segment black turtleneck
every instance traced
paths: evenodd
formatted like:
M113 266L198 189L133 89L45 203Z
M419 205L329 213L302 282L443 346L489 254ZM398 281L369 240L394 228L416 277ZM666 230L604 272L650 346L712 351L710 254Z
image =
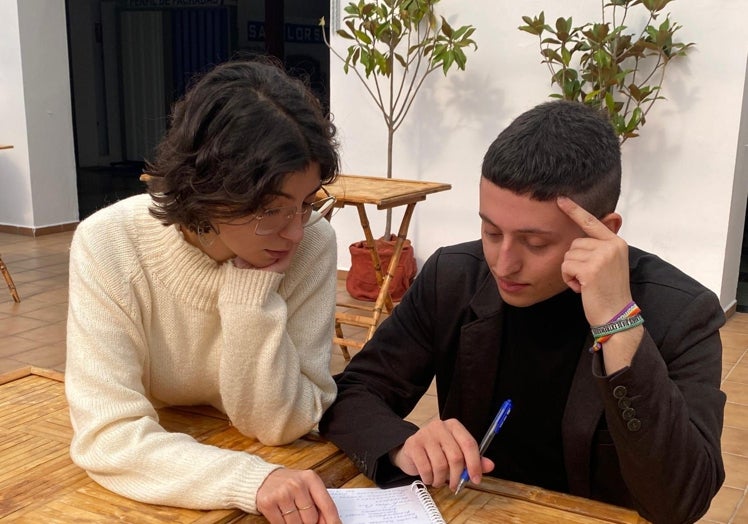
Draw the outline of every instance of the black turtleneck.
M584 314L580 295L568 290L537 304L522 308L504 305L503 327L493 409L494 414L505 398L511 398L514 408L501 429L485 454L497 464L493 476L561 491L568 491L566 473L563 458L561 423L570 386L589 327Z

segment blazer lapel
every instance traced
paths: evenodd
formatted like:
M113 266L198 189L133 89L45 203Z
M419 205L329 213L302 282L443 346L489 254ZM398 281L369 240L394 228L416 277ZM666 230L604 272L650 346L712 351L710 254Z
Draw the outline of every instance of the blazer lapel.
M565 464L570 492L580 496L590 497L590 461L593 437L604 408L595 384L592 374L593 355L587 350L592 344L592 337L588 336L573 378L562 421L562 435Z
M486 278L472 299L470 305L477 318L461 327L460 345L455 363L455 368L452 382L453 386L446 401L442 418L457 417L478 441L486 431L485 421L491 418L493 409L492 403L495 389L495 379L497 375L502 325L501 314L502 302L493 278L489 272ZM492 353L488 358L486 353Z

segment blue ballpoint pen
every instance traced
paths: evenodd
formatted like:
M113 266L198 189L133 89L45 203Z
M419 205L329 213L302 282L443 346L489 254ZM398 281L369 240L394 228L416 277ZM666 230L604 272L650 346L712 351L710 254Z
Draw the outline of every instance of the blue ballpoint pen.
M512 408L512 401L507 398L502 404L497 414L488 430L481 441L479 448L479 454L482 456L489 446L494 437L499 431L504 423ZM464 485L469 479L467 468L465 468L455 491L455 495L459 494Z

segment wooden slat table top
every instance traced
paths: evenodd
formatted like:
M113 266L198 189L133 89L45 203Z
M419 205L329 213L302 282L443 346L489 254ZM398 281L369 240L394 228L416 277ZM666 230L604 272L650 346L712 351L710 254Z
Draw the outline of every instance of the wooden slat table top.
M337 198L339 207L350 204L374 204L380 209L385 209L417 202L425 199L426 195L451 189L451 185L443 183L410 180L380 177L375 177L340 174L333 184L325 186L328 191Z
M516 523L543 524L648 524L646 520L633 510L583 498L491 477L484 477L480 485L467 484L461 493L456 496L446 487L428 489L446 522L453 524L492 524L509 522ZM372 481L360 474L342 487L349 488L373 487Z
M73 464L69 456L69 444L72 434L61 373L28 367L0 376L0 520L35 522L73 522L94 521L207 523L240 521L245 522L267 522L263 517L247 514L239 510L202 511L139 503L117 495L96 484L84 471ZM198 441L230 449L256 454L266 460L299 469L315 469L328 487L338 487L359 474L354 465L332 444L312 433L286 446L268 447L239 433L222 414L212 408L196 407L159 409L160 422L167 430L189 434Z
M202 511L139 503L117 495L96 484L69 458L69 444L72 433L64 391L63 375L58 372L29 367L0 376L0 520L51 523L118 521L137 523L176 522L180 523L267 522L264 518L237 510ZM479 486L468 485L458 497L445 488L429 489L446 522L485 524L500 522L610 524L643 524L647 522L634 511L594 501L486 476ZM229 424L225 416L210 407L159 409L160 422L168 430L190 434L198 441L226 448L254 453L269 461L301 469L315 469L327 486L352 488L373 486L337 448L314 433L283 447L267 447L242 435Z

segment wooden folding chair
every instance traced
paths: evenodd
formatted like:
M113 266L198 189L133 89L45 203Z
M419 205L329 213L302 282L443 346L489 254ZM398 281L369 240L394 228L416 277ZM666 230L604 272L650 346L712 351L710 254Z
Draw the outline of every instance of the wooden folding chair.
M0 270L7 284L13 299L16 303L20 303L20 297L15 286L11 276L8 270L1 257L0 258Z

